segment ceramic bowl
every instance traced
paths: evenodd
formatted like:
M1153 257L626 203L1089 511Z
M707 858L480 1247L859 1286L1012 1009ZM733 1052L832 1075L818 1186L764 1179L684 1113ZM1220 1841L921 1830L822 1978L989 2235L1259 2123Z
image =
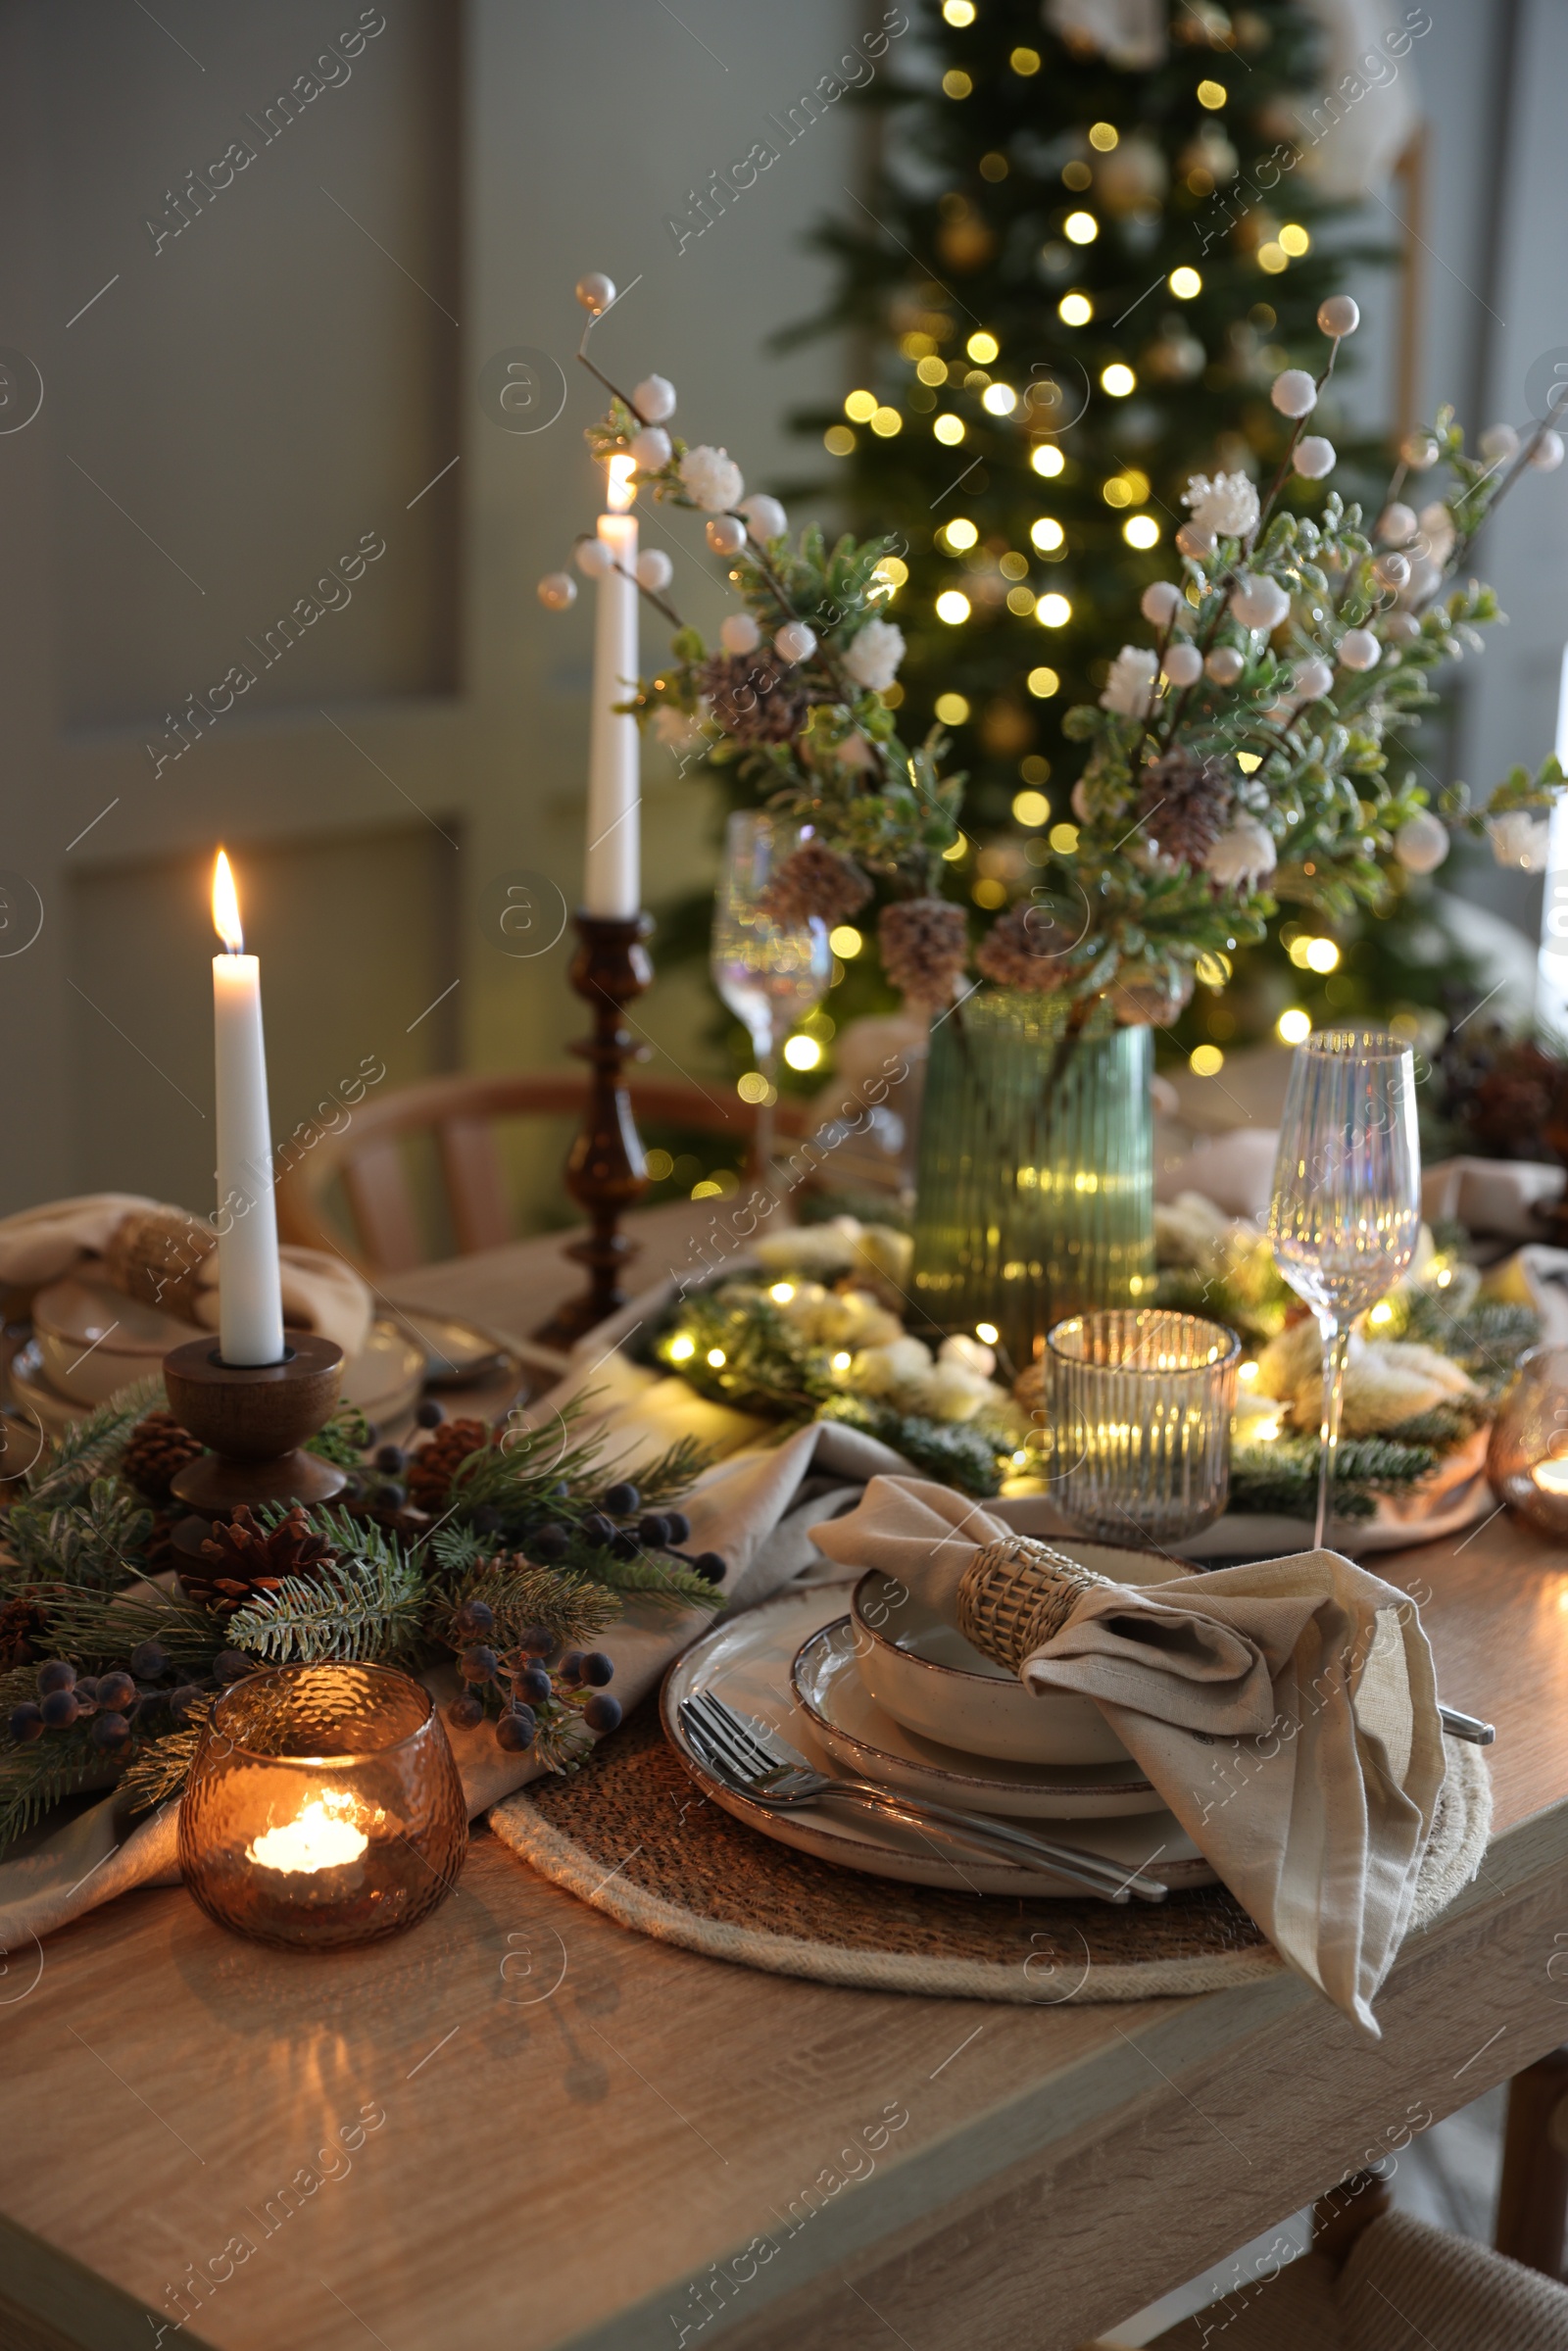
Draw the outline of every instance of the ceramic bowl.
M58 1394L75 1403L94 1407L127 1384L160 1374L164 1354L198 1335L191 1324L165 1313L107 1285L67 1278L40 1289L33 1301L32 1318L43 1370Z
M1089 1764L1126 1760L1127 1752L1091 1700L1068 1694L1035 1695L1013 1675L973 1647L956 1628L897 1580L872 1569L857 1582L852 1599L859 1674L874 1702L903 1727L949 1748L1019 1763ZM1190 1572L1186 1563L1158 1555L1065 1540L1057 1546L1070 1557L1120 1583L1153 1586Z

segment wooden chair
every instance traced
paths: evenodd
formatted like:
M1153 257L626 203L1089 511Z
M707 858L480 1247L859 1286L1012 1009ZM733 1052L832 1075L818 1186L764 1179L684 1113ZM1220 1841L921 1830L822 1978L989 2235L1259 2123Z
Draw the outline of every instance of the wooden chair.
M356 1259L370 1276L405 1271L428 1260L405 1146L415 1137L432 1136L457 1249L463 1255L514 1239L495 1127L499 1121L521 1116L580 1117L587 1097L587 1072L536 1075L455 1075L430 1079L355 1106L341 1131L313 1130L318 1140L301 1139L292 1157L285 1143L275 1196L281 1240L343 1253L343 1232L325 1213L325 1194L340 1181L356 1230ZM755 1122L753 1109L716 1083L710 1091L692 1083L644 1080L629 1087L638 1124L666 1123L749 1144ZM809 1106L780 1099L774 1114L780 1140L808 1135L816 1123Z

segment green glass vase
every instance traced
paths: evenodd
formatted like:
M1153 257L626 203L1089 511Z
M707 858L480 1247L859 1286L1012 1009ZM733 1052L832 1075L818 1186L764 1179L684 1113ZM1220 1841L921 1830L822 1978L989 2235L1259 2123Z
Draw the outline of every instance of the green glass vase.
M1054 998L992 990L973 995L934 1027L921 1119L912 1277L916 1302L929 1322L942 1330L973 1332L978 1323L994 1324L1018 1369L1039 1356L1048 1328L1067 1314L1147 1301L1153 1295L1152 1034L1146 1026L1118 1026L1099 1007L1082 1030L1068 1037L1065 1005Z

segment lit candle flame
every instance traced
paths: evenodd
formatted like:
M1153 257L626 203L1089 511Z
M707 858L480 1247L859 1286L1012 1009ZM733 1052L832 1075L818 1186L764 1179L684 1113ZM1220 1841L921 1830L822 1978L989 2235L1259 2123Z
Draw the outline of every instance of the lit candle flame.
M214 927L221 938L228 953L236 955L244 953L244 940L234 881L225 853L220 849L215 866L212 895L212 910Z
M246 1859L267 1868L299 1875L312 1875L359 1861L368 1849L369 1839L349 1815L355 1810L353 1798L345 1791L328 1791L307 1804L294 1821L268 1830L248 1847Z
M636 462L628 453L614 453L608 460L609 473L607 503L609 511L615 513L626 512L634 504L636 491L630 478L636 469Z
M1568 1495L1568 1458L1553 1457L1539 1462L1533 1473L1534 1481L1544 1493L1560 1496Z

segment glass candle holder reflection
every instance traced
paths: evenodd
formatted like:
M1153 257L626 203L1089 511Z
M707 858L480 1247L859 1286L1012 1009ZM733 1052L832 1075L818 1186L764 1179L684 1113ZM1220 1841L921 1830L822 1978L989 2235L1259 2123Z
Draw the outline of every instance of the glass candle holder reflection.
M259 1672L229 1689L216 1704L198 1748L181 1805L178 1847L186 1886L209 1917L238 1933L281 1947L325 1949L379 1939L420 1920L452 1890L466 1851L466 1811L457 1765L428 1692L405 1675L370 1664L329 1664Z
M1488 1475L1498 1496L1546 1533L1568 1537L1568 1347L1539 1347L1525 1352L1499 1402L1489 1445Z
M1103 1309L1058 1322L1048 1335L1049 1397L1060 1476L1052 1491L1058 1506L1078 1530L1101 1541L1132 1547L1164 1545L1199 1532L1222 1515L1228 1497L1231 1425L1241 1342L1228 1327L1196 1315L1161 1309Z

